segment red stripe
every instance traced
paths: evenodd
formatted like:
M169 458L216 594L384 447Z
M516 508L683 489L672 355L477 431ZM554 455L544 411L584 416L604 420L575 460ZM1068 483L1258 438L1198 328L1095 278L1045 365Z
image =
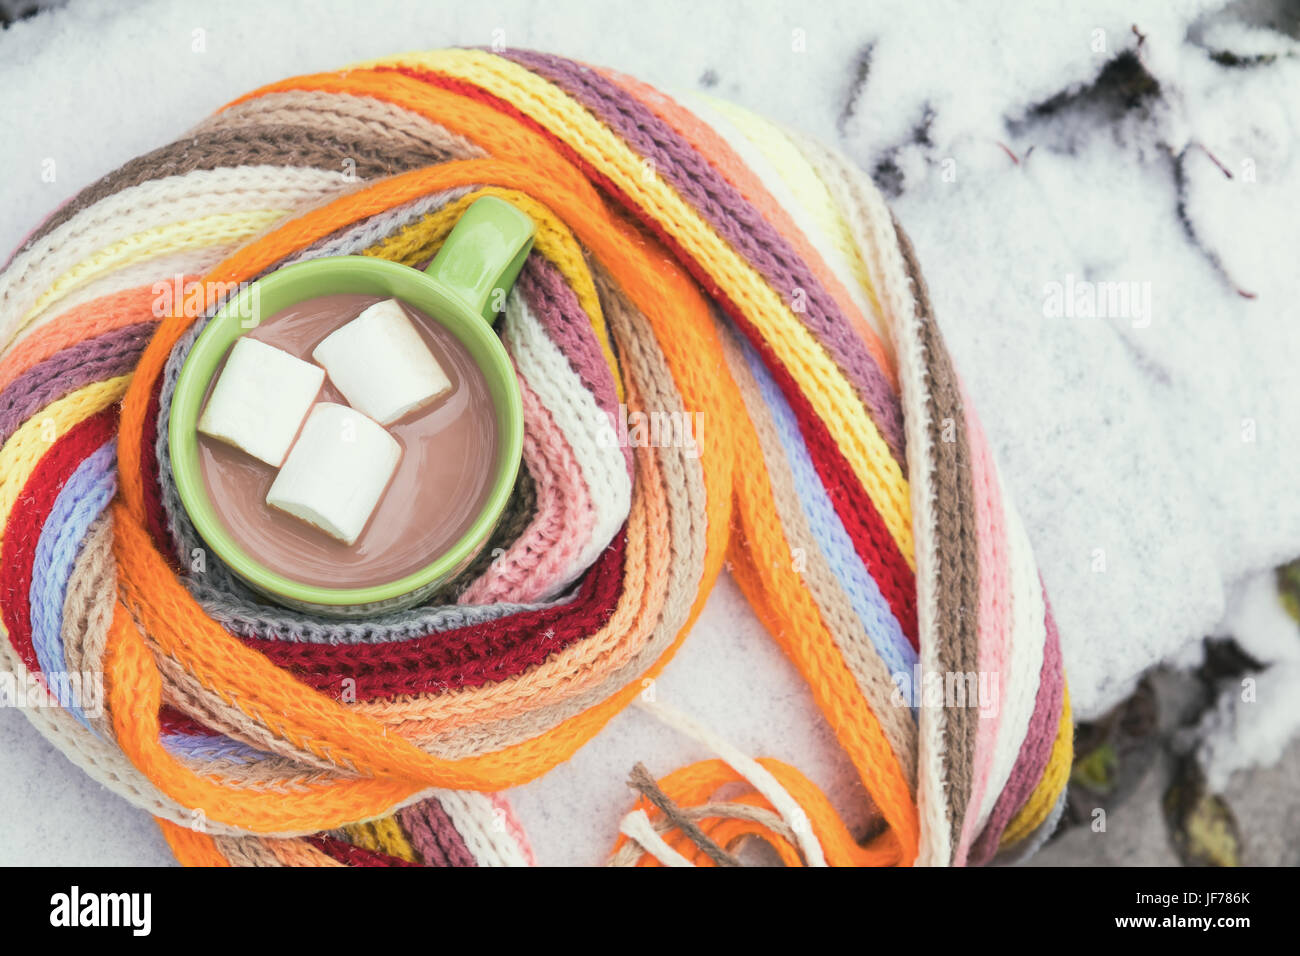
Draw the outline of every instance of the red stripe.
M833 504L862 561L888 603L902 631L913 647L919 649L916 609L915 578L870 497L865 494L850 464L807 398L761 337L745 323L738 323L747 337L761 353L765 363L801 423L801 430L811 458Z
M224 733L224 731L216 730L202 723L188 714L164 703L159 711L160 733L165 735L174 734L208 737L215 733Z
M330 857L349 866L362 867L418 867L418 864L384 853L365 849L324 834L319 834L307 837L306 841Z
M343 695L343 679L355 680L355 698L365 700L407 694L421 694L476 686L508 679L595 632L606 623L619 601L626 545L626 535L622 532L585 575L575 600L565 605L515 614L498 620L396 642L338 645L243 639L245 643L305 683L337 699Z
M6 523L3 547L0 551L0 602L10 641L30 672L39 673L40 669L32 641L30 609L30 594L34 557L41 530L62 488L84 460L113 438L117 430L118 406L114 404L75 425L59 438L39 461L17 499Z

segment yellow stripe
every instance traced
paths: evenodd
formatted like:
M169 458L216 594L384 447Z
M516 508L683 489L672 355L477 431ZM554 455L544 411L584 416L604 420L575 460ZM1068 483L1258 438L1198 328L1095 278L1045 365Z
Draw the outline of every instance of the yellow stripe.
M30 418L12 434L0 450L0 542L3 541L4 526L19 495L41 459L58 439L79 423L121 399L132 376L128 374L103 381L92 383L50 404Z
M364 823L349 825L343 828L353 843L362 848L387 854L409 862L419 862L417 855L394 817L389 816Z
M115 270L174 251L240 243L288 215L291 210L259 210L233 213L222 213L156 227L125 237L101 249L60 276L37 300L35 304L21 319L16 332L20 330L47 307L73 290Z
M720 99L700 95L710 108L721 114L751 142L778 173L801 207L811 218L852 270L854 278L867 294L875 316L883 315L877 295L864 262L859 255L849 227L825 184L800 151L777 126L749 111ZM873 322L879 335L878 323Z
M866 490L908 564L915 568L909 493L900 468L860 400L823 348L761 276L708 226L690 206L656 174L649 175L646 165L612 132L566 94L520 66L482 51L447 50L405 54L356 65L360 68L402 64L433 71L471 83L507 101L560 138L664 227L693 259L697 260L751 321L802 388Z
M532 218L536 224L535 249L558 269L577 297L579 304L588 315L604 358L611 371L619 401L624 399L622 382L595 286L582 254L580 245L566 225L544 204L519 191L492 186L475 191L417 222L405 227L379 243L367 249L363 253L413 266L435 254L461 214L471 203L484 195L496 195L518 206Z
M1073 759L1073 737L1074 729L1067 685L1063 690L1063 706L1057 733L1049 760L1039 783L1024 805L1004 830L999 846L1006 846L1025 838L1048 818L1067 782Z

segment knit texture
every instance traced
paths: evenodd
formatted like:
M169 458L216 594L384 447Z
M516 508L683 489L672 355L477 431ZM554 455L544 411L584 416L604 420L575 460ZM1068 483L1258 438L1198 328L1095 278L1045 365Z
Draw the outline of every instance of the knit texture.
M272 84L231 103L179 140L127 163L59 208L27 238L0 274L0 602L2 667L49 705L25 710L42 732L99 781L156 816L179 860L194 865L521 865L533 862L526 838L499 791L535 778L569 757L622 708L644 696L686 635L724 565L801 673L879 813L870 833L850 833L815 786L789 765L745 756L677 712L655 712L720 755L656 781L639 766L630 781L641 797L623 822L610 863L732 865L741 842L761 838L788 864L961 865L1020 858L1051 833L1071 763L1072 727L1058 638L1023 528L937 326L911 245L869 179L842 156L726 103L695 96L677 100L612 71L533 52L457 49L399 56ZM536 244L495 326L516 369L525 415L524 465L505 515L483 555L423 607L356 620L326 620L264 603L207 549L181 506L168 462L167 425L177 373L205 323L235 289L289 263L344 253L426 264L467 206L485 194L506 198L535 220Z

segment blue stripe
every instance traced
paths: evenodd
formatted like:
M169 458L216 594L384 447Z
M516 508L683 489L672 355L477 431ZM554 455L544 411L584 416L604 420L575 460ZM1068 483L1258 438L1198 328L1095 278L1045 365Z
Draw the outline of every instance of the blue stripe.
M84 539L94 521L101 515L116 491L116 440L112 438L81 463L60 492L44 524L36 547L30 593L32 640L37 659L52 693L63 707L73 713L82 724L89 725L68 681L62 637L63 607L72 570Z
M770 414L793 477L800 503L819 548L847 596L868 637L893 676L905 675L907 688L913 679L917 653L905 636L887 601L858 554L816 470L793 412L758 352L741 336L743 353Z

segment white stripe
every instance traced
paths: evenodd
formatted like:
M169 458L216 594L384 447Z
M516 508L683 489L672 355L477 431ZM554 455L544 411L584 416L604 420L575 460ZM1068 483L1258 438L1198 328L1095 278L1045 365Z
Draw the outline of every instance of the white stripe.
M666 867L693 867L694 865L665 841L655 830L644 810L637 809L625 816L620 824L619 831L633 840Z
M233 213L269 209L298 209L356 187L336 173L314 169L259 166L199 171L153 180L122 190L81 211L18 255L0 277L0 343L7 344L17 330L16 324L60 277L105 247L152 228L211 215L214 211Z
M529 865L526 855L511 833L505 819L505 811L494 804L488 795L474 791L438 790L434 793L479 866L520 867Z
M631 507L632 485L623 451L615 443L601 440L612 433L610 421L530 309L522 294L514 293L508 297L502 337L520 373L544 405L567 440L580 467L596 515L591 536L549 593L561 590L589 568L625 522Z
M64 314L95 299L141 286L165 282L171 288L177 275L197 277L203 275L230 254L235 247L228 245L197 249L190 249L135 263L112 271L84 285L70 291L38 313L15 334L4 352L10 351ZM150 311L154 318L166 317ZM140 320L144 321L149 317L141 314Z

